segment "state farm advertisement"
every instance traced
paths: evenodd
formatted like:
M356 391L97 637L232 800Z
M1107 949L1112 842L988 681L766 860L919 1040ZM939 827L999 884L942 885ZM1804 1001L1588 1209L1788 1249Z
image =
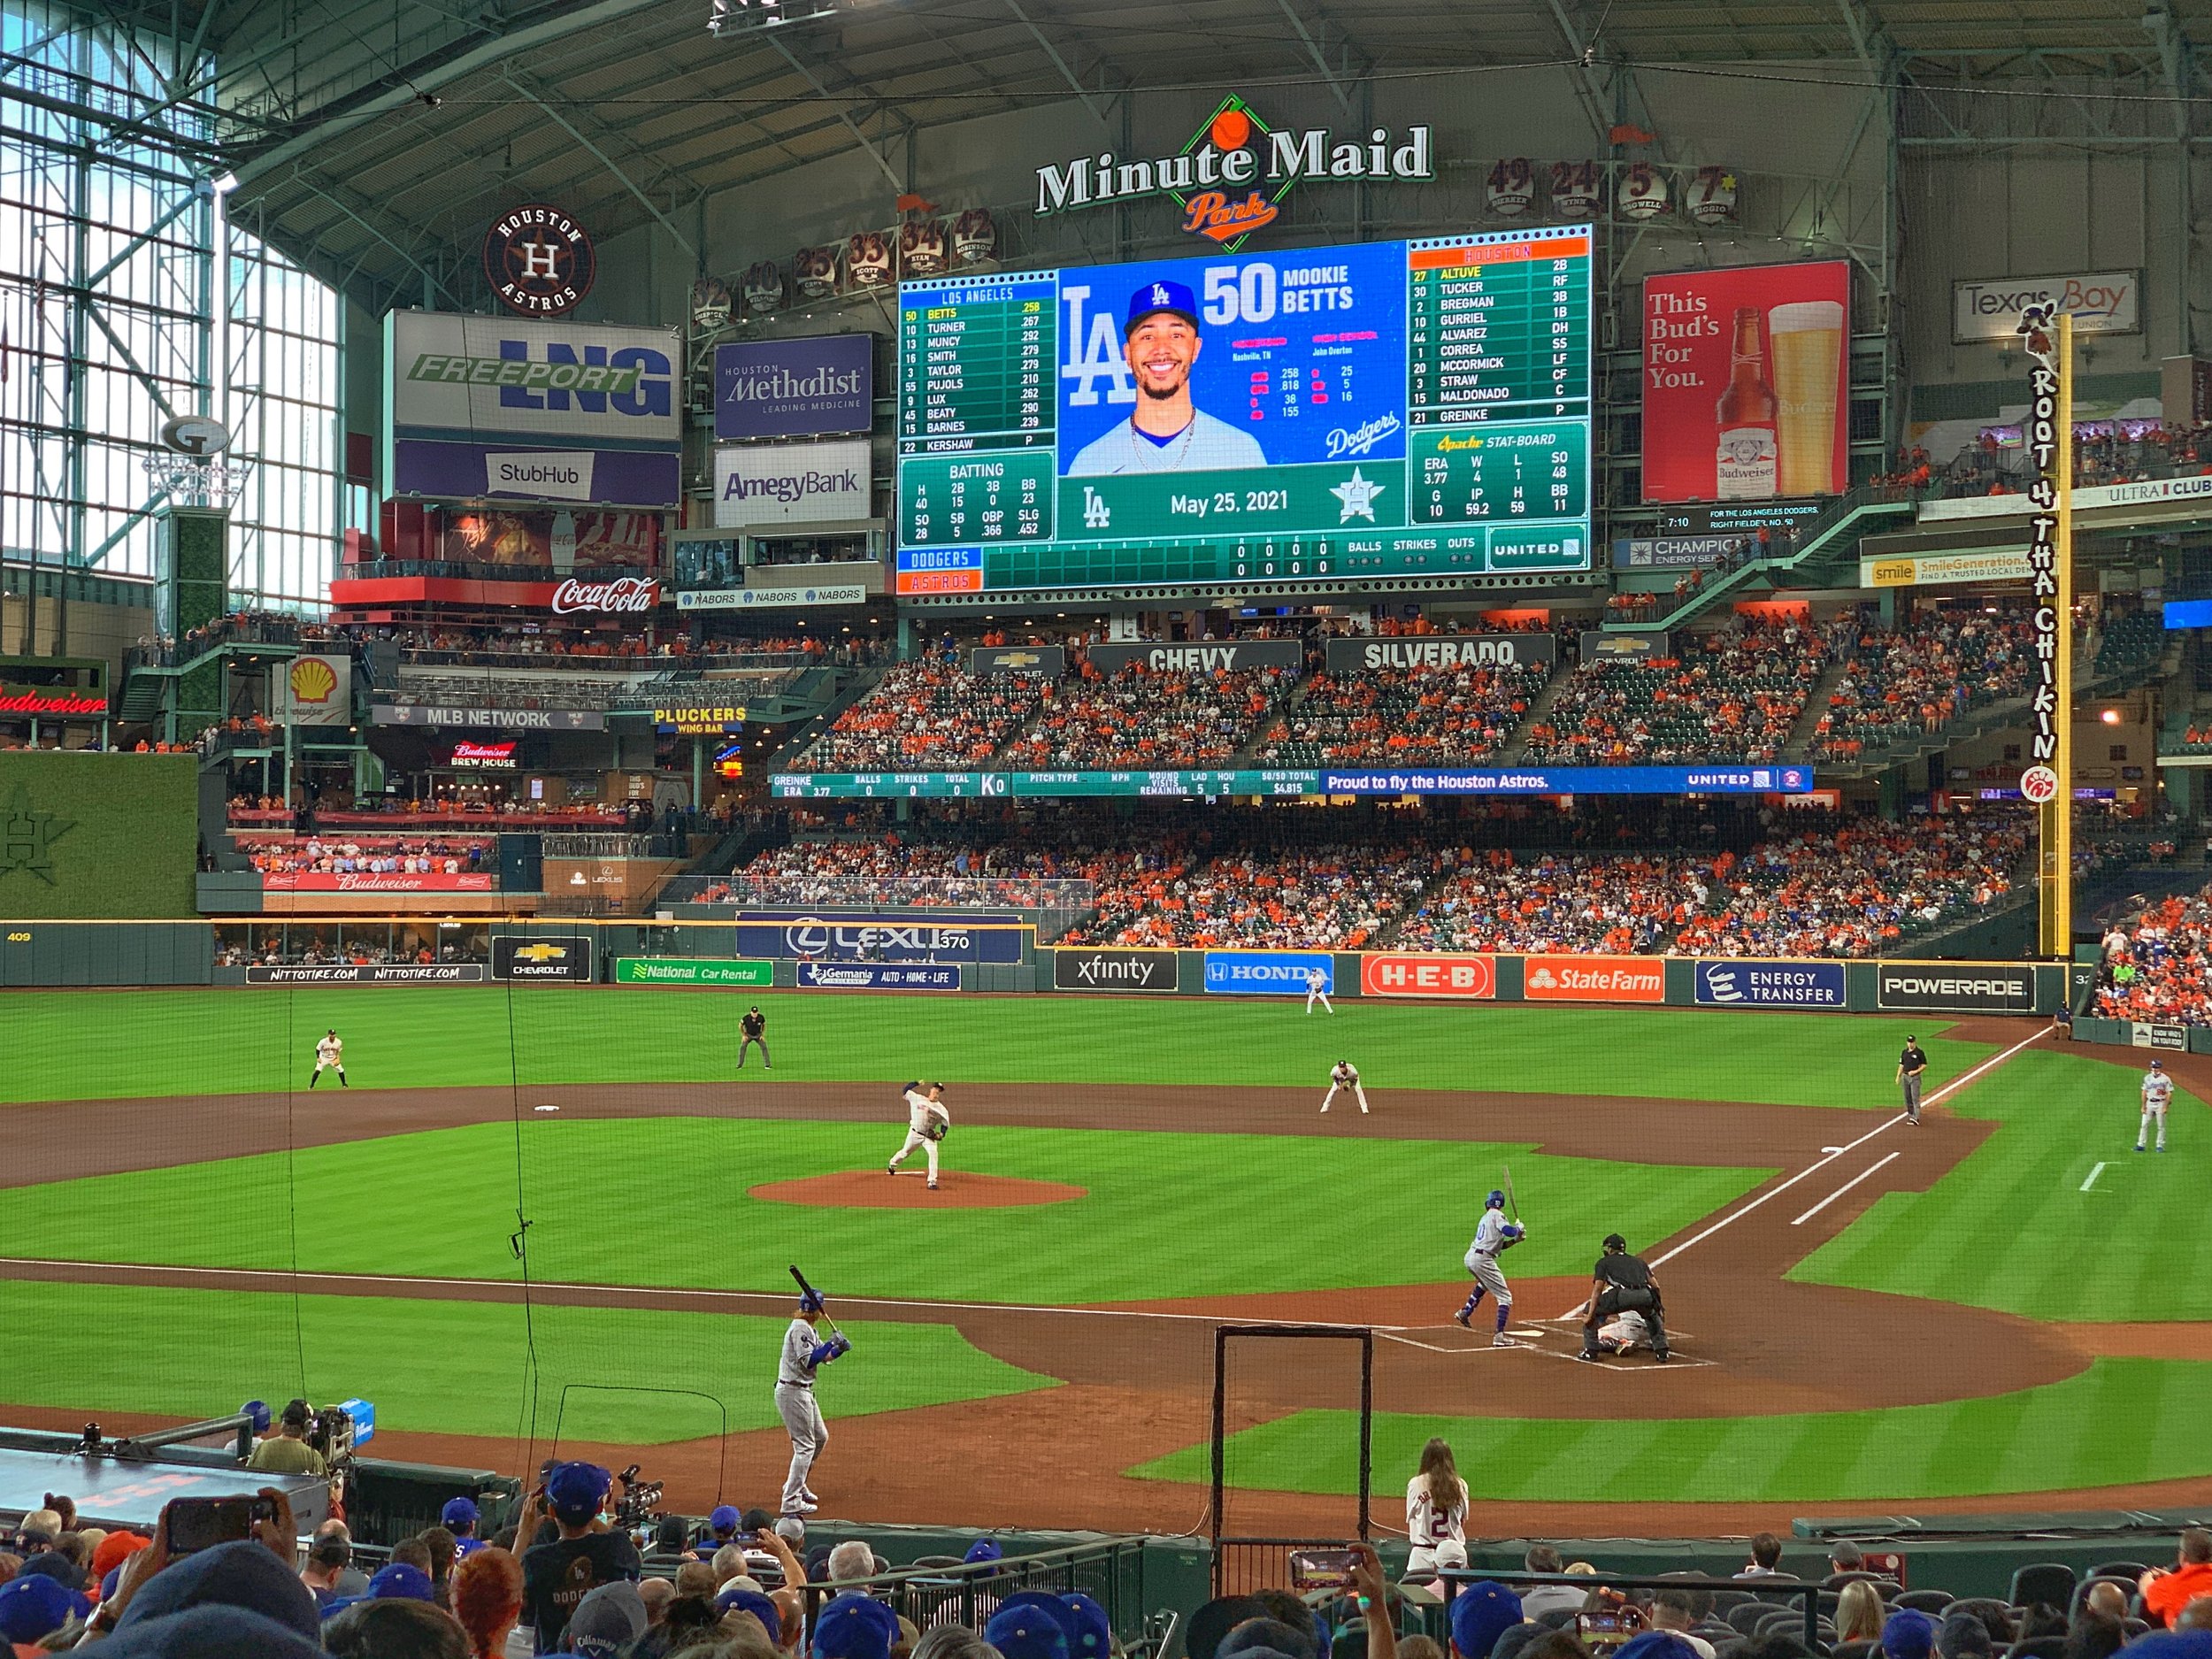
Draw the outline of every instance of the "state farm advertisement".
M1363 996L1491 999L1496 995L1494 958L1486 956L1391 954L1368 954L1361 959L1361 993Z
M1665 967L1664 958L1599 956L1533 956L1524 959L1524 996L1532 1001L1660 1003L1664 1001Z
M491 872L270 872L261 876L265 892L392 893L439 892L487 892L494 890L495 878Z
M1644 283L1642 499L1654 503L1752 501L1838 494L1847 487L1847 368L1850 267L1846 261L1830 261L1650 276Z

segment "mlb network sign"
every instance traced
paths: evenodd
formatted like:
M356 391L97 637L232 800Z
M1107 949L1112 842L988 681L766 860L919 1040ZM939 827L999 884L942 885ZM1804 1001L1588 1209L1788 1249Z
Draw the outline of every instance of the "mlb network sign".
M718 447L714 462L714 523L716 527L742 531L800 524L821 524L864 520L870 517L872 494L869 442L864 439L819 443Z
M1846 1006L1845 970L1839 962L1758 962L1744 960L1699 960L1694 968L1695 1002L1701 1006L1774 1007L1843 1010Z

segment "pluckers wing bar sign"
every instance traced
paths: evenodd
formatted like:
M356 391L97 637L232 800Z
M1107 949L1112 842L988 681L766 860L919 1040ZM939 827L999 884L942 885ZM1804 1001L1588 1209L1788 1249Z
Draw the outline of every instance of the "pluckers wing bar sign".
M1167 196L1185 211L1184 230L1235 250L1254 232L1278 219L1282 200L1301 180L1426 181L1435 177L1429 126L1409 126L1402 137L1383 127L1345 133L1325 127L1274 127L1241 98L1232 95L1171 156L1127 159L1109 151L1039 167L1036 216Z
M2031 764L2023 775L2021 787L2024 797L2039 804L2055 796L2059 784L2054 770L2062 710L2058 710L2055 657L2060 628L2067 624L2058 588L2057 496L2053 473L2058 446L2058 377L2055 365L2055 316L2050 307L2032 306L2024 311L2018 330L2031 362L2031 406L2023 435L2037 474L2028 494L2031 507L2029 562L2032 601L2032 671Z
M488 230L482 250L486 278L503 304L525 316L554 317L569 312L588 294L595 279L595 251L590 237L572 217L558 208L532 203L501 215Z

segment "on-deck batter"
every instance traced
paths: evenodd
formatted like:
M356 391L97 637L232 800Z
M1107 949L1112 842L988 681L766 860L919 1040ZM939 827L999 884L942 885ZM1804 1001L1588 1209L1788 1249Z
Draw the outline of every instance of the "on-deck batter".
M935 1191L939 1186L939 1143L949 1126L949 1110L942 1102L944 1087L941 1081L924 1085L915 1081L909 1084L903 1095L910 1113L910 1128L904 1143L887 1166L887 1172L895 1176L901 1164L917 1149L926 1150L929 1188Z
M1471 1317L1486 1291L1496 1302L1496 1320L1493 1347L1515 1346L1505 1333L1511 1311L1512 1292L1496 1261L1501 1253L1528 1237L1526 1228L1508 1220L1503 1213L1507 1200L1504 1191L1494 1189L1487 1195L1485 1210L1463 1261L1477 1282L1461 1310L1454 1317L1458 1324L1471 1329Z
M2156 1122L2156 1150L2162 1153L2167 1148L2167 1125L2173 1085L2160 1059L2153 1059L2141 1082L2142 1111L2135 1152L2145 1152L2154 1117Z

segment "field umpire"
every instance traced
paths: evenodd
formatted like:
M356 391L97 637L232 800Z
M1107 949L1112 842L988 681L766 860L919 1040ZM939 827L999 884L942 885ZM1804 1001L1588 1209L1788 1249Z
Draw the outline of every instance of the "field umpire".
M755 1004L741 1017L740 1024L741 1040L737 1057L737 1069L743 1069L749 1049L756 1044L760 1048L764 1065L772 1070L772 1063L764 1037L766 1020L758 1005Z
M1593 1288L1584 1327L1579 1359L1594 1362L1602 1358L1597 1340L1600 1325L1617 1313L1630 1310L1641 1313L1649 1329L1654 1359L1663 1364L1671 1356L1660 1289L1647 1263L1627 1252L1624 1237L1614 1233L1603 1240L1603 1253L1594 1266Z

